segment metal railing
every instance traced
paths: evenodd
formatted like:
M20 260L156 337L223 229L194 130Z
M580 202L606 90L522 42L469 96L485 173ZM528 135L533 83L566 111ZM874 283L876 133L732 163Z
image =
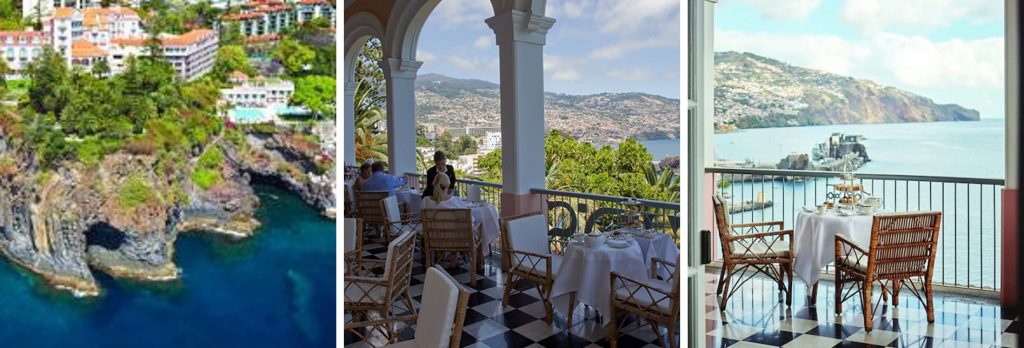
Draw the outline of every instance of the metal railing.
M618 213L627 207L623 202L627 197L622 197L574 192L543 189L532 189L531 193L542 194L546 196L549 213L549 228L550 234L564 236L602 230L616 222ZM680 203L645 200L639 199L640 211L643 216L642 221L646 228L662 233L668 234L678 241Z
M627 197L622 197L574 192L542 189L534 189L530 192L544 195L548 205L549 223L549 234L563 236L601 230L615 220L617 211L626 208L622 202ZM639 200L645 226L653 230L670 235L678 241L680 203L645 200ZM469 185L477 185L481 187L481 199L500 209L502 184L498 183L463 179L459 178L454 186L456 194L465 198ZM418 178L421 189L426 186L426 176L418 173L406 173L407 176Z
M501 207L500 203L500 194L502 190L502 184L498 183L458 178L453 186L454 191L454 195L461 197L467 197L468 193L468 187L475 184L481 188L481 200L495 206L500 211ZM426 175L418 173L407 173L406 176L418 178L420 190L426 188L428 184L426 181Z
M904 175L858 174L855 180L873 197L882 198L883 210L890 212L931 210L942 211L943 217L933 282L942 285L972 289L998 291L1001 283L1001 225L1002 205L998 195L1005 181L1001 179L992 179ZM831 191L829 185L840 182L839 172L780 170L745 168L706 168L705 172L711 175L711 190L729 198L730 220L735 223L782 220L787 228L794 228L797 214L806 206L813 206L826 200L826 193Z

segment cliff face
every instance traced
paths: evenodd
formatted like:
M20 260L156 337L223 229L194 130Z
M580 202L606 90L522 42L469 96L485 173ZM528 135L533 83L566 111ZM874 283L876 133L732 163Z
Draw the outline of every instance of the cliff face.
M64 161L54 169L44 171L36 168L31 155L11 145L12 141L0 131L0 250L8 259L37 274L53 286L70 290L80 296L96 296L101 292L92 272L100 271L116 277L152 281L176 279L180 273L173 261L175 241L179 232L195 230L224 233L236 237L250 236L261 225L254 217L259 201L251 186L254 176L275 178L279 184L301 195L308 203L322 209L333 208L334 202L331 180L305 174L308 166L316 165L315 151L299 146L286 135L255 141L257 146L237 146L224 141L211 145L222 149L227 157L219 171L221 180L204 189L189 180L196 165L194 159L177 162L152 155L139 155L119 152L106 155L101 162L93 166ZM264 163L254 159L276 159Z
M892 87L883 86L871 81L842 76L790 65L768 58L748 53L726 52L715 52L715 123L721 128L731 125L740 128L750 128L840 124L916 122L943 121L975 121L980 119L979 112L954 104L938 104L925 97Z

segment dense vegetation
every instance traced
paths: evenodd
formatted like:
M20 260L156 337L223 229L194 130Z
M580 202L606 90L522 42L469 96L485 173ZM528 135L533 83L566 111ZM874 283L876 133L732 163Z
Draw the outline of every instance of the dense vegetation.
M632 139L628 139L614 148L608 145L597 148L587 142L580 142L560 131L554 129L545 137L545 186L549 189L591 193L673 202L679 202L679 179L669 168L657 173L652 162L652 156L643 145ZM502 168L501 150L498 149L478 159L478 166L483 172L481 179L493 182L501 182Z

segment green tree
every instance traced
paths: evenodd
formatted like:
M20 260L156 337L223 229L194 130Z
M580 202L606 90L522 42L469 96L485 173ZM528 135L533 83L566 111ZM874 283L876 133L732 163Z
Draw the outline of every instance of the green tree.
M245 41L241 33L240 23L236 21L232 21L221 24L223 29L219 33L219 43L222 45L244 45Z
M111 72L110 66L105 59L101 59L92 66L91 72L95 77L100 78L104 78L108 76Z
M28 89L29 100L33 109L40 114L54 113L59 121L61 109L70 101L72 91L70 75L65 58L51 48L47 46L40 57L28 65L27 74L32 82Z
M315 75L301 77L296 80L296 88L291 98L291 103L299 105L303 105L310 109L316 116L330 119L334 119L336 114L336 82L334 78L326 76L320 76Z
M276 48L271 53L271 57L280 62L281 62L289 76L302 76L305 72L307 67L313 63L316 57L316 53L307 46L296 40L287 37L280 40Z
M210 74L215 79L222 82L226 80L230 73L236 71L240 71L248 75L255 75L255 70L248 62L248 58L244 48L239 45L228 45L219 47L215 63Z

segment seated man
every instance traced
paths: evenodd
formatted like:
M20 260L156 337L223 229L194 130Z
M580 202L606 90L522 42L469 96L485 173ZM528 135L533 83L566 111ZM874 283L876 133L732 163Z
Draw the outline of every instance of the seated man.
M407 184L407 180L403 177L398 177L385 173L384 172L384 162L376 161L371 166L372 173L369 179L362 182L362 191L387 191L391 197L395 195L395 188L403 186Z

